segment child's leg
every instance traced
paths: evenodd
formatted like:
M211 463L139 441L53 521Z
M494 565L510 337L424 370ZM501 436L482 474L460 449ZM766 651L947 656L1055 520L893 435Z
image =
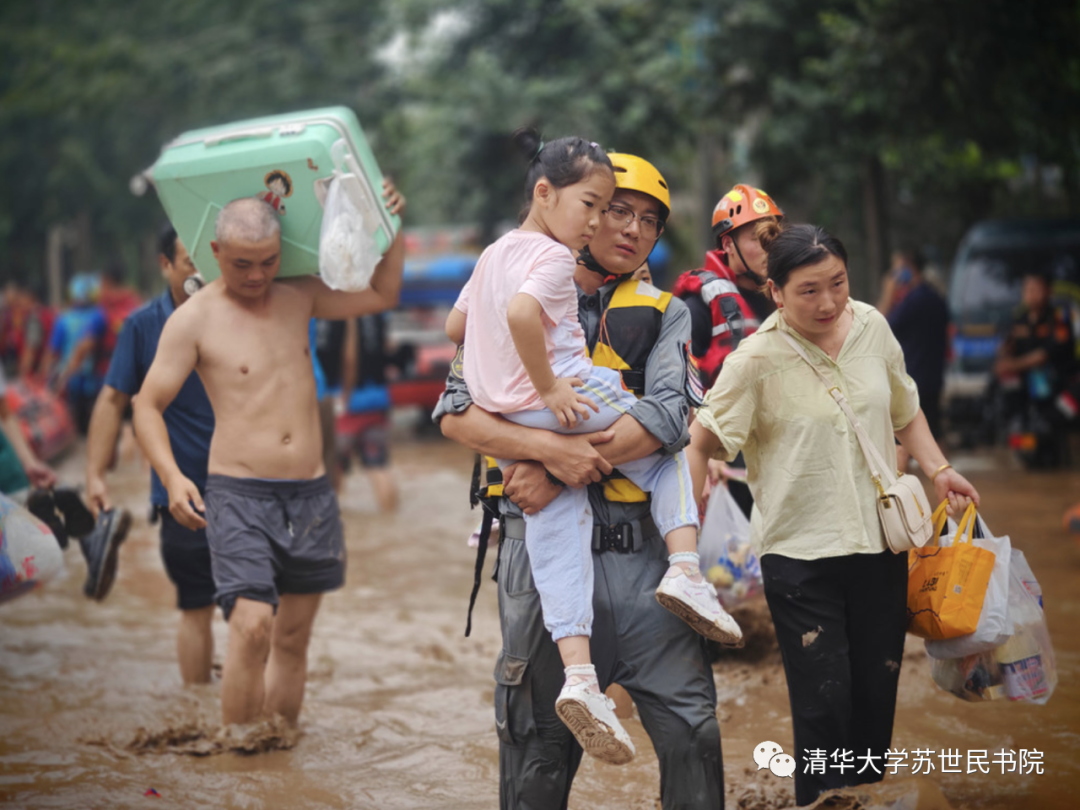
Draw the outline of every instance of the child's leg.
M595 412L590 409L588 419L579 419L572 428L563 428L554 414L546 408L502 414L505 418L517 424L531 428L548 430L562 434L585 434L607 429L636 403L636 398L630 393L621 388L619 372L603 367L596 367L587 381L574 391L590 398L600 409Z
M652 492L651 512L658 529L664 536L670 554L697 554L697 531L699 524L699 511L693 496L693 488L687 460L683 452L672 455L657 451L645 457L619 465L618 470L645 492Z
M591 660L589 639L592 625L593 574L591 545L593 521L586 488L566 488L553 502L535 514L526 516L526 545L535 584L540 597L545 626L552 634L563 662L566 679L556 702L556 713L572 732L585 751L606 762L621 765L634 757L634 746L614 713L613 704L600 690L596 672Z
M588 641L592 623L593 576L591 547L592 517L586 489L566 487L547 507L532 515L525 515L526 543L535 584L540 598L545 626L559 646L565 664L589 664ZM563 643L562 639L578 639Z
M715 589L701 575L697 550L698 509L693 498L688 464L683 452L672 456L661 453L655 453L642 459L619 466L619 470L642 489L652 493L651 510L654 521L665 538L671 566L661 581L656 593L657 600L705 636L726 644L738 645L742 643L742 633L738 625L723 609L718 600Z
M575 666L592 666L589 636L583 635L572 635L562 637L556 641L564 668Z

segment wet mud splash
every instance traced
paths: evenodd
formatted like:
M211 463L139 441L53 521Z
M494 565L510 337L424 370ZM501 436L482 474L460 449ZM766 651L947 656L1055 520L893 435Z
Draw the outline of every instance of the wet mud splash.
M294 748L301 734L278 715L269 720L243 726L215 726L206 722L190 722L155 730L139 728L133 739L124 746L127 751L136 754L183 754L197 756L206 756L226 753L255 754Z
M793 784L791 779L778 779L768 769L756 771L750 768L743 768L736 783L727 791L727 806L739 810L784 810L795 805ZM726 776L730 781L733 774L726 768Z
M349 554L347 587L326 597L312 636L306 697L299 732L265 723L245 734L221 734L217 685L184 689L175 664L176 615L173 590L162 569L156 528L145 521L148 471L136 460L125 460L111 480L114 498L136 515L133 533L122 549L118 581L106 603L89 603L80 595L84 568L76 549L68 549L66 578L0 608L0 807L54 810L89 807L146 808L151 787L165 800L192 810L302 808L354 810L474 810L498 807L498 748L494 725L492 668L500 646L495 587L485 577L470 639L462 637L474 558L464 542L480 518L466 506L471 454L440 441L394 443L392 454L404 497L400 514L381 516L363 474L349 475L341 501ZM936 790L949 802L893 805L928 810L1073 810L1080 785L1080 641L1073 629L1080 611L1080 547L1060 526L1061 514L1080 497L1080 473L1027 475L993 460L975 473L951 460L981 488L988 524L1024 550L1040 581L1061 677L1048 707L1001 703L967 704L935 687L921 640L909 638L901 666L894 748L1042 750L1044 774L944 773L937 758L932 774L908 777L926 792ZM741 810L785 810L793 805L793 780L754 769L752 750L767 739L794 753L785 677L767 608L762 600L737 612L747 646L720 652L714 665L726 776L726 807ZM573 810L656 810L660 805L657 760L631 701L619 706L639 755L622 768L583 761L570 798ZM836 808L876 808L867 790L830 799ZM228 629L218 617L214 627L217 659L224 655ZM74 482L82 475L82 459L74 456L62 473ZM902 782L889 775L882 786L894 787Z

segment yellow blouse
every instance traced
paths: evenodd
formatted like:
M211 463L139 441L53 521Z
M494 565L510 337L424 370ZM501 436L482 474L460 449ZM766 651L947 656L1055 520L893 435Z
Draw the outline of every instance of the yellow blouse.
M894 431L907 426L919 411L916 385L906 372L903 353L884 317L868 304L852 300L853 323L836 361L787 326L780 312L774 313L726 359L720 375L696 417L723 445L715 457L730 461L742 450L746 460L749 485L756 503L750 522L753 544L759 554L776 553L805 560L859 553L878 553L886 549L876 509L876 490L852 426L817 375L783 338L778 329L794 336L827 378L840 387L860 421L885 458L895 458Z

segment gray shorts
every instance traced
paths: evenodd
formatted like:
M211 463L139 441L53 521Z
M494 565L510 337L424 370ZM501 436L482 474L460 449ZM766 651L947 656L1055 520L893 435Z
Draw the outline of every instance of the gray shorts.
M327 476L305 481L255 479L210 475L207 480L205 499L208 538L217 600L227 620L237 598L241 597L277 606L279 593L303 594L320 593L341 587L344 583L346 557L337 498Z

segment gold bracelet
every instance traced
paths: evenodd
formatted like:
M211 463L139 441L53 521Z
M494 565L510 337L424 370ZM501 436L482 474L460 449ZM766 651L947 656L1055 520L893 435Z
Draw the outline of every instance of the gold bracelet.
M939 474L945 470L952 468L952 464L946 463L939 467L931 476L931 483L935 482Z

